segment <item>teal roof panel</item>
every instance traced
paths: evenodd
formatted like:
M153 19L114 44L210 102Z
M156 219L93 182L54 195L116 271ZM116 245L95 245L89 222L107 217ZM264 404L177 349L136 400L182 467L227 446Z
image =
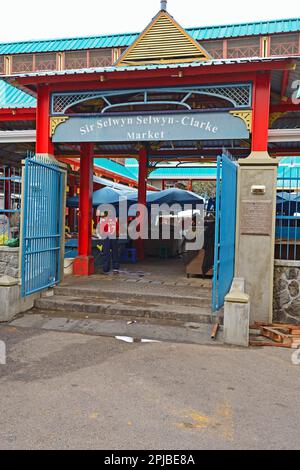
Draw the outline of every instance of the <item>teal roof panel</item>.
M186 30L197 40L207 40L223 38L232 38L244 36L260 35L295 32L300 30L300 18L293 18L291 19L281 19L277 20L253 22L236 24L215 26L211 26L196 28L190 28Z
M98 36L86 37L68 38L45 40L39 40L4 43L0 43L0 55L10 55L24 53L53 52L71 50L125 47L131 45L140 33L123 33L125 34L102 35ZM186 28L193 38L199 41L226 38L236 38L242 36L246 36L296 32L300 32L300 18L294 18L290 19L284 19L236 24L210 26L204 27Z
M206 179L216 179L217 169L216 167L175 167L171 168L159 168L151 172L149 176L149 180L154 179L175 179L179 178L182 179L186 178L187 179L191 178Z
M95 158L94 161L94 165L105 170L110 171L124 177L128 178L132 180L137 181L137 179L136 175L132 172L125 166L121 164L107 158Z
M30 95L19 89L0 79L0 108L3 109L26 108L36 108L36 99Z

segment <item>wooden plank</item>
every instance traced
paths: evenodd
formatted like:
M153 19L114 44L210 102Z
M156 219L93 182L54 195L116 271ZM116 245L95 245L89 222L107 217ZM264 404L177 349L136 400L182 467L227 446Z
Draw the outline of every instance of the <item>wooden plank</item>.
M277 330L273 328L267 327L261 327L261 335L265 337L269 338L278 343L282 343L291 346L292 340L290 336L283 333L281 333Z
M264 341L260 341L250 340L249 343L250 346L257 346L261 347L268 346L276 347L289 348L290 346L286 344L282 343L277 343Z
M250 325L250 329L259 329L262 327L267 327L280 330L281 331L287 334L296 335L300 335L300 326L288 323L282 323L276 322L272 323L260 322L255 322L254 324Z

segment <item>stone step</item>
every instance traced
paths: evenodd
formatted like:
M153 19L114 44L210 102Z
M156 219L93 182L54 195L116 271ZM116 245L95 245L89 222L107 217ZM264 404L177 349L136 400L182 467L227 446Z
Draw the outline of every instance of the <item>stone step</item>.
M58 286L54 288L54 294L61 296L71 296L81 298L91 297L99 299L108 299L112 296L113 299L117 299L123 301L141 301L162 304L201 307L210 307L211 303L211 292L208 290L199 290L198 295L195 295L195 288L193 291L193 295L179 295L172 293L168 293L167 288L160 290L154 289L148 290L144 288L139 291L135 291L122 288L122 286L110 286L100 287L96 290L95 288L64 286Z
M140 318L134 323L128 324L128 320L117 317L111 319L105 318L91 318L81 317L71 312L52 312L38 310L40 311L32 311L23 316L16 318L10 325L20 328L27 328L41 330L59 331L73 333L79 333L87 335L117 337L124 336L133 338L135 342L143 339L181 343L190 343L213 346L222 345L222 329L220 328L217 338L213 342L211 339L211 325L198 323L184 324L165 322L157 319L153 320Z
M199 307L189 306L187 307L163 304L147 303L135 299L121 302L117 299L101 298L100 297L94 298L86 297L80 300L78 297L63 295L52 295L54 296L40 298L35 301L35 308L44 311L48 310L50 311L75 312L86 316L91 315L97 315L114 317L118 316L129 320L136 318L144 318L165 320L177 322L187 322L210 323L211 313L208 307L199 305Z

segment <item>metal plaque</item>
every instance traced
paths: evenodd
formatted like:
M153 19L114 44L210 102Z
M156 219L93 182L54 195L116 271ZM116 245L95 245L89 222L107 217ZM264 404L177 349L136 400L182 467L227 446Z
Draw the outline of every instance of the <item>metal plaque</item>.
M240 232L241 234L254 235L262 235L271 236L272 232L273 218L273 205L271 200L258 201L250 200L244 200L241 204L241 211Z

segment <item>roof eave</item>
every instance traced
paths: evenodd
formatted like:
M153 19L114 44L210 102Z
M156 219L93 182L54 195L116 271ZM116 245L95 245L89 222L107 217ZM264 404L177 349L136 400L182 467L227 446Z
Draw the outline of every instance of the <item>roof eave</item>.
M38 85L47 84L51 85L63 83L74 83L74 76L78 77L78 82L87 84L90 82L101 83L102 87L106 89L108 81L120 81L130 79L137 80L166 77L171 78L175 77L174 71L179 69L183 74L176 76L178 82L178 78L185 79L197 76L214 74L214 76L230 73L248 73L260 71L285 70L294 70L297 64L300 60L299 56L269 58L228 59L224 60L214 60L206 62L185 64L176 64L129 67L112 67L92 69L84 69L46 73L32 73L6 76L0 77L16 87L36 97L36 89Z

